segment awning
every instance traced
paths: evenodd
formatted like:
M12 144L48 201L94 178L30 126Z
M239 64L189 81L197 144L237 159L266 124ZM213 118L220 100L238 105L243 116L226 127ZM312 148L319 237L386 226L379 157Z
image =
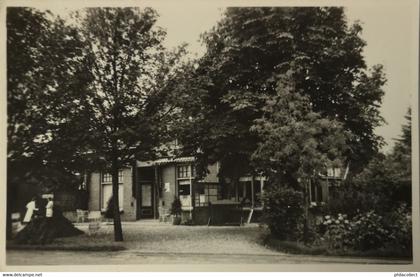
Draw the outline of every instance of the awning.
M137 161L136 163L137 167L148 167L157 165L161 165L173 163L179 163L194 162L196 158L192 157L179 157L177 158L163 158L151 161Z

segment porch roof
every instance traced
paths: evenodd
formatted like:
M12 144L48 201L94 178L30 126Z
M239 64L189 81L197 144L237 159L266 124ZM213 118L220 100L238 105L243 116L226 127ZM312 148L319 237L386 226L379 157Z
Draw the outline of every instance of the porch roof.
M136 165L138 166L136 167L146 167L158 165L162 165L172 163L177 163L194 162L196 158L192 157L179 157L177 158L163 158L151 161L137 161Z

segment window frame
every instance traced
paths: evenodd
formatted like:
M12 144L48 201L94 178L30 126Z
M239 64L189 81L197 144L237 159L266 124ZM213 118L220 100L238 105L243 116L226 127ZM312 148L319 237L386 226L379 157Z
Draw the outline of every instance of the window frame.
M109 185L111 185L111 190L112 188L112 176L109 172L103 171L101 172L100 173L100 208L101 212L105 212L107 207L107 203L109 199L104 199L104 186ZM120 205L120 211L121 213L124 209L124 169L120 169L118 173L119 195L122 199L121 203L119 203Z
M100 175L101 184L112 184L112 177L111 173L107 172L101 172L101 177ZM118 182L119 184L123 184L124 182L124 170L122 169L120 169L118 173Z

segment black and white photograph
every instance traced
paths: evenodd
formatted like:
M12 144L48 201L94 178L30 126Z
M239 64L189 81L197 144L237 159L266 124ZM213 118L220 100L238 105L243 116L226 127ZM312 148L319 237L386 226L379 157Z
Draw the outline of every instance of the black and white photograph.
M26 266L89 266L98 270L106 266L145 265L264 265L288 266L298 271L301 264L356 265L359 269L366 265L412 266L417 237L419 204L418 175L418 106L418 1L371 1L318 6L273 2L269 5L199 2L131 2L127 5L111 2L98 3L62 1L20 5L4 5L6 99L7 131L7 173L5 177L5 265L25 270ZM213 266L206 270L219 271L222 267Z

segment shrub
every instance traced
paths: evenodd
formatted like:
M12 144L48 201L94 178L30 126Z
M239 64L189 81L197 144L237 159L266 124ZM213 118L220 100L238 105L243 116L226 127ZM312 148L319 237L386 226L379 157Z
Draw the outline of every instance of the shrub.
M329 248L334 249L346 249L352 246L353 243L351 231L351 223L348 219L346 214L340 214L336 217L328 215L324 217L324 221L320 224L319 229L320 233L323 234L323 238L325 239L327 243Z
M290 188L286 188L278 186L270 186L266 191L264 195L264 207L263 220L268 226L272 235L279 239L298 240L301 236L302 232L302 228L301 228L304 210L303 205L303 198L302 193Z
M391 213L381 216L373 211L362 213L355 216L350 220L346 215L339 214L336 217L328 215L323 218L323 222L318 227L318 233L327 244L330 249L365 251L379 249L387 250L392 248L397 249L406 256L410 255L412 247L411 224L411 214L404 204L400 208Z
M113 197L111 196L108 201L107 203L107 207L104 215L105 217L106 218L111 219L115 218L114 217Z
M170 209L171 214L177 217L179 217L181 215L182 211L182 204L179 198L180 197L175 197L171 205L171 211Z
M383 217L377 214L373 210L368 212L360 215L355 216L350 224L353 241L353 248L357 250L366 250L378 248L384 245L384 242L388 241L389 235L389 231L385 227L383 223Z
M340 213L348 215L351 218L358 214L374 210L378 211L377 209L379 206L380 201L380 197L376 194L367 192L360 189L354 186L350 183L344 185L331 191L333 196L329 200L327 205L325 209L327 213L325 214L336 215Z
M404 252L409 254L412 250L412 217L410 211L404 203L400 207L386 216L384 222L386 228L389 232L389 244L394 245L399 248Z

